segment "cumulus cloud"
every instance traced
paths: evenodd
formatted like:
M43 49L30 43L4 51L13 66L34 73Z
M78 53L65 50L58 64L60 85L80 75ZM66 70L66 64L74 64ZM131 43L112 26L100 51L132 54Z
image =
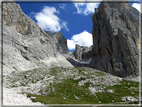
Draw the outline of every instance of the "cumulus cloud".
M87 3L88 1L89 0L80 0L83 2L79 3L75 3L75 0L72 0L73 3L74 1L74 6L76 7L77 11L78 12L74 12L74 13L87 15L95 12L94 8L98 8L98 7L100 3L95 3L93 3L94 1L92 0L92 3L91 3ZM100 2L102 0L99 0L99 1ZM90 2L90 0L89 1ZM98 2L98 1L97 1L97 2Z
M73 35L71 39L72 40L67 39L67 43L69 50L71 50L75 49L75 44L77 44L81 46L89 46L87 47L91 46L93 42L92 41L92 34L86 31L84 31L78 34Z
M39 12L34 14L34 18L36 19L38 25L44 30L49 30L55 32L60 31L62 27L63 28L66 29L68 32L69 30L67 26L67 22L60 19L56 14L60 14L61 13L57 10L56 9L55 7L44 6L44 8Z
M134 3L131 5L135 8L140 12L140 5L142 5L138 3Z
M81 14L88 15L88 14L96 12L94 10L94 8L98 8L99 4L100 3L74 3L75 8L76 6L77 12L74 13Z

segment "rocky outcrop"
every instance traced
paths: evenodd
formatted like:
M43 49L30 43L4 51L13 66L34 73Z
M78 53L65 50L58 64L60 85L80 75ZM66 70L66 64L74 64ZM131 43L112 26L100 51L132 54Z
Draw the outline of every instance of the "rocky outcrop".
M53 33L50 31L45 31L45 32L31 19L26 15L23 12L18 4L14 3L3 3L3 61L4 75L10 74L14 72L24 71L26 70L38 68L62 67L71 67L76 66L74 67L86 66L86 63L84 63L77 61L72 53L68 51L67 42L67 41L64 36L61 32L57 32Z
M74 55L76 60L81 61L87 61L92 58L92 46L89 47L81 46L77 44L76 43L75 50L73 53L73 55Z
M69 53L67 45L67 41L62 33L63 32L57 32L53 33L50 31L45 31L52 39L52 40L56 45L58 52L62 54L66 54Z
M109 3L101 2L99 7L93 15L92 13L93 31L92 29L93 39L93 49L92 47L93 58L90 63L91 68L92 67L100 70L117 76L124 77L131 75L138 75L139 73L139 48L140 50L139 43L139 12L134 8L127 2L125 1L126 2L116 3Z
M67 58L60 54L61 53L67 50L62 49L66 42L60 41L60 39L56 40L58 41L53 41L57 36L60 38L64 38L64 36L59 32L52 35L56 37L54 38L50 37L49 34L45 33L35 22L22 12L22 11L19 5L15 3L3 3L3 29L3 61L4 73L9 73L13 71L24 71L29 69L50 67L59 66L66 67L70 67L74 66L67 60ZM63 42L61 46L59 47L55 44L59 42Z
M65 39L64 34L63 36L62 32L57 32L53 33L50 31L45 31L52 39L52 40L56 46L57 47L57 51L61 54L75 67L83 67L88 65L90 61L91 57L91 52L92 48L76 45L76 48L74 52L72 53L68 51L67 43L67 39ZM80 57L80 59L77 58Z

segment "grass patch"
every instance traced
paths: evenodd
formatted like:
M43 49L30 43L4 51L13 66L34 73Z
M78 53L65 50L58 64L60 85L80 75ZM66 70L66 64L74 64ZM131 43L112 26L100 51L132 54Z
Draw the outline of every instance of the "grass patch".
M114 101L115 102L124 102L122 99L122 97L129 96L135 97L139 96L139 90L135 91L137 90L134 91L129 89L132 87L138 88L139 87L139 83L137 82L125 80L123 78L123 82L122 80L121 85L108 86L105 88L105 92L103 94L99 93L96 93L96 95L100 98L102 98L100 99L104 102L102 103L107 103L112 101L113 99ZM113 93L108 93L107 90L111 90L110 89L114 91ZM134 94L131 93L134 92Z
M99 71L101 72L96 71L94 74L96 75L94 76L106 76L108 74L104 74L106 73Z
M108 74L90 68L84 67L66 68L60 67L49 68L51 69L44 68L40 68L18 73L8 77L11 84L11 87L26 86L30 83L37 83L41 82L39 86L40 87L37 93L39 93L42 95L28 94L29 96L38 97L32 101L36 102L40 102L46 104L97 104L100 102L103 104L108 104L113 103L124 102L125 101L121 101L122 97L128 96L137 97L139 94L139 89L138 91L139 83L137 82L125 80L123 79L119 85L109 86L105 86L104 92L97 92L93 95L89 90L89 86L97 88L102 87L102 85L97 85L95 86L88 82L81 86L78 85L80 81L85 81L80 79L74 80L75 77L86 76L86 79L91 79L93 82L93 76L105 76ZM108 93L108 90L113 90L113 93ZM20 85L16 85L18 81ZM76 96L80 99L76 99L75 97ZM104 80L106 78L100 77ZM51 81L49 84L47 82ZM35 90L37 87L36 85ZM53 78L53 79L50 78L54 77Z
M27 94L33 97L38 97L32 101L35 102L40 102L46 104L83 104L82 101L69 99L65 99L53 97L45 96L38 95L32 94Z
M53 86L55 90L50 92L47 96L33 95L36 97L37 97L34 101L42 102L41 101L43 102L41 103L50 104L94 104L98 102L98 99L94 99L94 96L88 91L88 87L83 87L78 85L79 80L67 79L69 80L65 80L61 83L51 85ZM76 96L80 99L75 99L75 97Z
M85 86L79 86L78 83L81 80L77 80L69 79L67 80L65 80L61 83L55 84L52 86L56 89L55 90L50 92L47 96L34 95L32 96L38 97L33 101L43 102L41 103L50 104L98 104L99 101L104 104L114 103L121 102L125 102L121 100L123 98L121 97L130 96L134 96L132 97L138 96L139 93L138 90L133 92L135 92L135 94L132 94L132 91L128 89L131 87L138 87L139 85L139 83L131 81L123 80L121 83L121 85L108 86L105 88L105 92L98 92L94 95L93 95L88 91L88 87L91 85L88 83L86 83ZM111 89L115 92L111 93L109 93L106 91L110 89ZM79 99L77 101L75 98L76 95ZM128 84L129 82L129 86Z
M91 85L88 83L86 83L85 86L79 86L78 83L81 80L77 80L70 79L66 80L65 80L61 83L55 84L51 86L55 88L55 90L50 92L47 96L34 95L32 96L38 97L33 101L43 102L41 103L50 104L98 104L99 101L104 104L114 103L121 102L125 102L121 100L122 97L127 96L138 96L138 91L135 91L135 94L132 94L132 91L129 90L129 87L138 87L138 83L136 82L129 81L123 80L121 85L117 85L111 86L106 87L105 92L98 92L94 95L93 95L88 91L88 87ZM113 89L114 91L113 93L109 93L106 91L110 89ZM79 99L77 101L75 98L76 95ZM127 84L129 83L130 85Z

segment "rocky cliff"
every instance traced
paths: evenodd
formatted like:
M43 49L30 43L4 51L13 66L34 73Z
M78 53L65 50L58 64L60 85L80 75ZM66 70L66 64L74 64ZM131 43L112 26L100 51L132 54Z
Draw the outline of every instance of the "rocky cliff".
M139 12L134 8L127 2L126 1L122 3L109 3L101 2L99 8L95 9L95 13L93 14L92 15L93 28L92 32L93 36L93 49L92 47L93 58L90 63L90 66L94 68L117 76L124 77L131 75L138 75L139 73L139 49L140 51L139 42Z
M66 56L61 55L61 53L66 53L68 52L66 42L63 35L60 32L53 34L53 37L46 33L31 19L26 15L23 12L18 4L14 3L3 3L3 14L2 12L3 18L3 66L6 74L11 72L12 71L22 71L35 68L49 67L60 66L65 67L69 67L73 66L67 59L66 57L69 57L68 54ZM59 43L60 41L61 45L59 46L55 44ZM61 38L55 41L56 37Z
M75 50L73 53L73 55L74 55L76 60L81 61L87 61L91 59L92 57L92 46L89 47L81 46L77 44L76 43Z
M68 51L67 43L67 39L65 39L64 34L63 36L62 32L57 32L53 33L50 31L45 31L52 39L52 40L56 46L57 47L57 51L61 54L75 67L81 67L88 66L89 63L92 57L92 47L90 47L80 46L76 44L76 48L74 52L72 52L72 53Z
M63 36L62 32L56 32L52 33L51 31L45 31L52 39L52 40L56 46L59 53L62 54L68 54L69 53L67 45L67 39L65 39L64 34Z
M3 13L2 11L3 19L3 66L6 74L9 73L19 71L23 71L36 68L46 68L58 66L66 67L81 66L88 66L89 61L89 66L111 74L119 76L124 77L131 75L138 75L139 68L138 70L139 50L140 49L139 44L139 12L135 9L128 3L106 3L102 2L97 10L96 8L96 13L92 14L93 30L92 32L93 36L93 46L89 48L76 45L76 49L73 54L68 51L67 45L67 41L61 32L57 32L53 33L49 31L44 32L34 21L24 14L19 5L15 3L3 3ZM89 59L92 59L91 62Z

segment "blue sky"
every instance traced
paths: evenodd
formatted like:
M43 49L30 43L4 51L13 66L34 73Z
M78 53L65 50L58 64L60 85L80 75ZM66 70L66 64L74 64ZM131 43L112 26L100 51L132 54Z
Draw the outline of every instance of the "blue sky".
M45 31L51 30L49 31L56 32L61 31L67 40L67 43L69 51L73 52L75 48L75 44L78 44L82 46L89 46L93 44L92 41L92 26L93 26L91 18L91 14L94 13L94 8L96 8L99 6L99 2L97 3L77 3L71 2L73 3L61 2L56 3L42 2L44 3L36 2L25 2L19 3L17 2L21 7L24 13L26 14L32 19ZM129 3L133 6L139 10L140 10L140 3Z

